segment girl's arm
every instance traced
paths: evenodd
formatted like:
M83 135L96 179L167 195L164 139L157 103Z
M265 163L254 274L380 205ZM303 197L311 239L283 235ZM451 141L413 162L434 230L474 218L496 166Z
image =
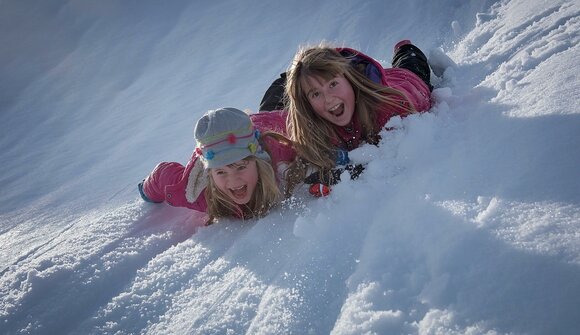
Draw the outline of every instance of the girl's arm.
M163 162L158 164L143 182L142 189L147 198L152 202L162 202L166 200L166 196L165 187L171 185L178 183L181 179L183 175L185 167L179 163L173 162Z

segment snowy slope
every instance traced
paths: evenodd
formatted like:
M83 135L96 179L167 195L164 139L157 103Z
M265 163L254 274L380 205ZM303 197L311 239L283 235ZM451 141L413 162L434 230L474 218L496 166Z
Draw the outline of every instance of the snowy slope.
M580 80L576 64L580 63L580 3L574 0L424 1L216 1L206 4L184 1L34 1L0 1L0 168L0 334L556 334L575 334L580 325L580 128ZM141 202L135 186L160 160L186 162L194 145L192 129L196 119L208 110L227 105L255 111L268 84L285 70L299 45L325 39L359 49L389 65L393 44L404 38L409 38L427 52L440 77L434 78L436 103L430 113L394 120L380 147L360 147L350 156L370 164L360 180L341 182L327 199L295 198L262 220L246 222L225 220L208 228L197 228L198 212Z

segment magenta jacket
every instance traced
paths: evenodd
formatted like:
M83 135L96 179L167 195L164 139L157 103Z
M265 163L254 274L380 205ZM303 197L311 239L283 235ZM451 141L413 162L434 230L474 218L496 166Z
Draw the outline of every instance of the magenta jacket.
M398 90L408 97L406 101L397 96L393 98L401 104L402 108L394 108L390 106L386 106L378 111L375 122L375 129L382 129L392 116L399 116L403 117L408 115L405 107L410 103L416 111L422 112L431 109L431 93L424 81L411 71L401 68L390 68L384 69L381 64L372 58L356 50L348 48L338 48L337 50L345 57L353 58L355 62L367 63L371 66L366 67L366 76L373 81ZM351 126L345 127L334 126L339 137L336 144L349 151L358 147L364 139L362 137L361 125L355 113Z
M162 162L156 166L143 183L143 193L153 202L161 202L165 201L169 204L176 207L185 207L203 212L207 212L207 204L204 193L207 183L207 173L199 159L199 155L194 151L191 158L185 167L179 163L173 162ZM264 142L271 154L271 164L277 176L279 184L283 182L283 174L288 164L295 159L295 152L291 147L281 144L270 138L266 138ZM254 125L260 132L273 131L286 135L286 111L273 111L253 114L249 115Z

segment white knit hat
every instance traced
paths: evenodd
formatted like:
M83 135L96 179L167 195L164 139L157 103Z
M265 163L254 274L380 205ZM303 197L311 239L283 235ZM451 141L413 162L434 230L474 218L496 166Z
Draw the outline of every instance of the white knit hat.
M259 132L255 130L249 115L238 109L229 107L215 110L209 111L199 119L196 125L194 135L197 142L197 146L196 150L201 156L202 162L206 168L213 168L222 167L240 160L252 155L262 158L269 158L261 149L258 142Z

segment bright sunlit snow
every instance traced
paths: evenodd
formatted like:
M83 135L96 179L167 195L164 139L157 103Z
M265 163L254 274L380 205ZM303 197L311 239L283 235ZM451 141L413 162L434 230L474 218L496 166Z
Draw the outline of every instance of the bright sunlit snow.
M577 334L580 326L580 4L577 0L319 1L157 1L9 0L0 2L0 294L0 334ZM324 40L361 50L389 67L394 43L408 38L425 51L432 63L435 104L430 113L392 120L380 147L364 146L350 153L353 159L370 163L359 181L342 181L327 199L296 198L259 221L225 220L210 227L197 228L198 212L142 202L136 185L160 161L186 162L194 148L193 125L206 110L229 106L255 111L268 85L286 69L299 46Z

